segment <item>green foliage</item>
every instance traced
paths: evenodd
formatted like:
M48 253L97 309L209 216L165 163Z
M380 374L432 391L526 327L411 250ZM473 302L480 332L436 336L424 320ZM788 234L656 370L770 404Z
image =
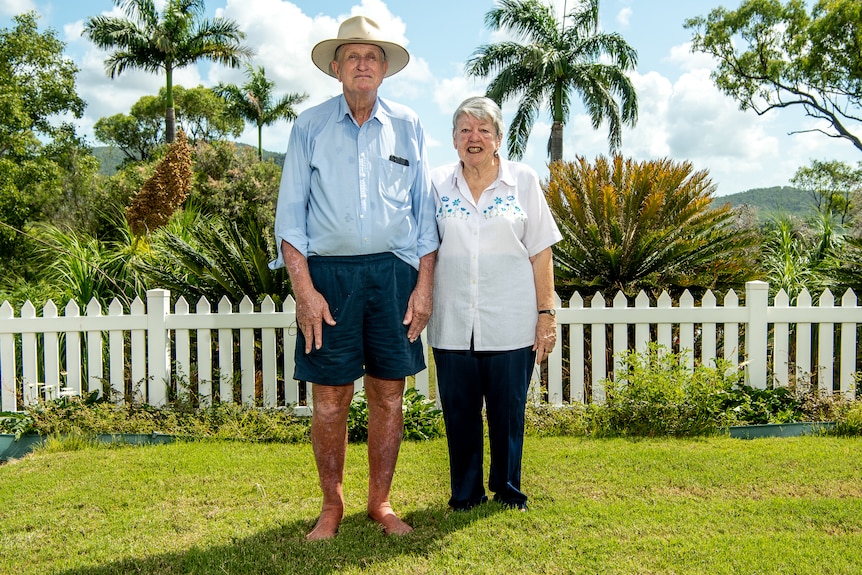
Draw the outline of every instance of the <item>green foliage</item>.
M181 86L174 86L173 91L178 127L186 133L190 143L209 142L219 141L229 136L237 137L241 134L244 126L242 121L231 114L229 107L208 88L201 86L187 89ZM166 103L166 96L165 89L161 88L159 98L163 108Z
M857 436L862 435L862 402L856 402L847 409L842 419L838 421L832 433L836 435L849 436Z
M760 259L760 266L765 275L765 280L769 282L770 292L774 295L782 288L794 303L803 289L807 289L810 293L817 294L830 285L829 258L833 253L830 247L834 240L834 229L827 225L822 227L819 231L802 221L785 216L776 216L766 223L762 233L763 241Z
M590 434L590 423L592 419L592 414L597 410L595 405L586 405L579 403L557 407L544 404L534 404L528 403L525 412L525 435L540 437L571 436L586 436Z
M61 127L54 120L67 113L79 119L82 115L86 103L75 92L75 79L78 69L71 60L63 56L64 45L51 30L41 33L37 31L37 16L35 11L13 16L14 28L0 30L0 113L0 157L9 156L18 157L28 155L33 148L38 146L35 135L46 136L50 139Z
M360 391L355 394L349 408L347 429L348 427L348 442L357 443L367 442L368 436L368 405L366 396L364 391Z
M619 34L600 31L598 0L575 3L575 8L559 21L554 12L555 8L538 0L502 0L484 17L487 28L514 34L515 40L480 46L467 63L465 71L470 76L485 78L493 77L487 87L486 95L500 104L513 98L519 104L508 133L508 155L514 159L522 158L535 120L541 109L549 109L553 122L548 148L550 161L561 160L563 152L563 128L574 105L575 95L579 96L589 115L595 130L607 121L609 146L612 151L620 147L623 124L634 125L637 119L637 97L634 87L626 73L635 69L638 54Z
M219 403L193 410L181 402L166 408L156 408L150 405L131 402L119 405L94 391L81 397L75 396L40 402L29 407L23 412L3 414L0 418L0 432L21 434L26 433L37 433L48 436L94 437L101 434L164 434L193 439L216 439L292 443L307 441L309 434L309 418L296 416L290 409L262 409L227 403Z
M195 180L190 198L204 211L230 219L238 219L248 216L258 220L263 228L272 230L281 174L281 166L271 161L259 161L251 148L227 142L199 143L195 150Z
M95 391L82 396L64 397L31 405L22 412L0 414L0 433L15 433L17 437L29 432L50 436L68 435L90 437L102 434L155 433L172 435L190 439L219 439L291 443L309 440L310 418L297 416L288 408L266 409L231 403L217 403L209 407L190 408L190 404L178 399L166 408L159 408L135 402L117 404ZM444 436L443 413L415 389L411 388L405 391L403 402L404 424L404 438L410 440L428 440ZM368 405L363 391L355 395L350 407L348 422L348 438L350 442L366 442L368 434Z
M159 146L162 138L161 122L162 108L156 97L152 96L144 96L133 105L129 114L116 114L112 116L100 118L94 125L94 134L97 140L106 144L116 147L124 156L124 164L131 162L145 161L151 159L155 149Z
M13 17L14 27L0 30L0 276L14 275L29 279L32 270L28 265L29 251L32 247L26 236L26 227L31 222L50 217L65 217L60 204L66 202L73 204L88 192L92 185L93 167L86 158L89 150L76 136L70 124L60 121L64 115L80 118L86 105L75 93L75 81L78 70L72 61L63 56L64 45L52 31L38 32L35 12L30 12Z
M38 241L34 259L39 266L41 280L53 288L53 302L62 308L70 299L76 302L83 308L94 298L99 302L104 312L113 299L117 298L127 306L137 297L145 298L147 286L144 279L135 266L136 261L147 256L148 249L147 241L134 237L122 213L107 206L104 217L112 219L115 238L100 239L84 231L77 231L42 222L32 226L31 232Z
M404 438L410 440L428 440L444 436L445 428L441 411L435 407L434 402L427 399L414 388L408 388L404 394L402 407L404 419ZM348 416L348 441L355 443L367 442L368 436L368 404L364 390L355 394L350 406Z
M148 283L170 290L175 298L182 296L193 306L201 297L206 297L214 306L224 295L237 305L245 295L258 304L268 295L279 305L290 291L289 277L285 269L270 270L267 264L275 258L273 237L258 219L248 214L242 214L235 220L220 216L210 216L189 207L176 217L186 217L182 225L170 225L158 230L150 236L150 252L146 257L134 262L136 269L146 278Z
M725 408L729 408L740 424L754 424L783 423L800 421L803 417L802 402L790 388L783 387L762 389L758 389L745 385L740 384L737 388L730 390L724 403Z
M800 108L807 117L825 121L831 129L816 129L828 136L845 139L862 151L862 140L853 132L858 131L862 104L862 7L858 0L819 0L813 3L802 0L744 0L735 11L718 6L707 15L686 20L685 27L694 30L691 49L711 55L718 63L711 75L719 89L737 101L743 110L750 109L761 115L773 109Z
M436 408L434 401L426 398L414 388L408 388L405 392L403 402L404 428L404 437L409 440L428 440L444 436L445 430L442 411Z
M857 170L844 162L812 160L810 166L798 168L791 181L795 187L805 190L810 196L812 202L818 213L826 214L837 219L842 226L850 224L858 211L859 192L862 187L862 162Z
M600 156L592 166L583 157L575 162L558 162L551 165L545 196L563 235L562 241L554 245L557 290L568 296L572 290L622 290L631 296L641 290L656 292L663 290L679 294L685 289L723 289L740 286L753 276L752 248L756 240L752 232L735 226L734 214L728 206L711 208L714 188L705 171L693 172L690 162L676 163L667 159L639 162L616 155L610 160Z
M618 370L614 380L605 380L606 402L603 412L594 421L597 435L650 436L688 436L714 433L731 423L726 410L727 396L742 377L742 371L729 369L727 362L717 361L715 367L699 365L690 370L683 364L679 355L653 344L647 352L627 351L622 358L622 369Z

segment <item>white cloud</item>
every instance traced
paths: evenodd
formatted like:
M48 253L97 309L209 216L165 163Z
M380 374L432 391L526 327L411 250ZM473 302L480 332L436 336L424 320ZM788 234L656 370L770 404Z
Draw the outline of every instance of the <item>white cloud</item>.
M629 27L633 11L630 7L626 7L617 12L616 20L619 25L624 28L628 28Z
M682 70L687 71L691 71L703 69L711 70L715 68L716 63L713 57L702 52L692 52L691 47L691 42L685 42L685 43L671 47L669 56L664 60L677 66Z
M34 0L0 0L0 16L6 16L10 17L16 15L26 12L36 10Z

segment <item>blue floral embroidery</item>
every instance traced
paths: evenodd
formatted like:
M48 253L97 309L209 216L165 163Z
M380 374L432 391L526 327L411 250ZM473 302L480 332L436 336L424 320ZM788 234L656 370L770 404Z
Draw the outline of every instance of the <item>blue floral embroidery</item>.
M461 205L460 197L453 200L448 196L441 196L440 199L441 204L436 215L437 219L443 219L451 217L457 217L466 220L471 215L471 211Z
M483 210L483 216L487 219L504 216L522 221L528 219L514 196L510 195L505 198L505 203L502 197L495 197L492 204Z

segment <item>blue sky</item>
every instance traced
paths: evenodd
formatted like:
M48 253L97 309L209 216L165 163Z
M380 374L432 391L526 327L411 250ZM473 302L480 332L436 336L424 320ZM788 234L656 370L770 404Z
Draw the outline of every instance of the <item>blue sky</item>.
M708 170L719 195L789 183L796 169L814 160L838 159L855 165L860 155L850 144L813 133L788 136L789 131L815 127L800 112L791 109L762 116L739 111L735 102L719 93L709 78L713 64L709 58L689 51L691 32L682 26L687 18L706 14L719 5L735 9L738 0L600 0L602 29L619 32L639 53L638 69L631 76L638 92L640 113L637 127L624 129L621 153L637 160L664 158L691 162L696 170ZM479 45L501 39L484 27L484 14L493 7L493 0L206 0L207 12L235 19L248 36L246 41L256 52L252 64L264 67L280 92L307 92L310 96L303 108L341 92L339 83L318 71L310 61L310 50L317 41L336 36L339 22L349 15L368 14L411 52L411 62L404 71L384 81L380 94L413 107L421 116L428 136L430 163L436 165L457 160L451 139L451 113L464 97L484 93L484 84L465 78L461 67ZM99 118L127 111L141 96L158 93L164 78L132 70L111 81L104 72L104 55L80 35L84 21L88 16L118 11L111 0L0 0L0 26L10 26L10 16L30 9L40 13L39 29L52 28L66 44L66 54L79 65L78 94L88 102L85 118L78 122L80 133L92 139L92 126ZM606 126L595 131L580 107L574 109L565 130L564 157L573 160L576 154L591 159L607 153ZM208 64L175 72L175 83L188 87L245 82L244 72ZM545 112L538 118L524 159L544 177L548 174L546 148L551 122ZM283 122L264 129L264 148L284 152L291 124ZM256 146L256 131L249 128L239 140ZM565 1L570 10L575 0L553 0L560 14ZM514 113L515 102L502 106L507 117Z

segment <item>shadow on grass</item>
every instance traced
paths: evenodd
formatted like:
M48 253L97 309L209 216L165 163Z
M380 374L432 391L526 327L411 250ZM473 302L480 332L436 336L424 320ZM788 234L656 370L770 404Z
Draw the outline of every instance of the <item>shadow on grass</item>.
M157 553L144 557L128 559L100 566L92 566L63 571L61 575L98 575L140 573L149 574L220 574L237 575L264 574L319 575L339 573L348 568L370 569L400 556L428 557L441 547L449 535L476 522L505 510L497 503L487 503L468 512L453 512L447 507L430 508L405 514L403 518L414 527L414 532L405 536L385 536L378 525L362 513L346 515L342 523L338 535L334 539L310 543L305 541L305 535L313 526L315 519L295 521L227 544L208 547L195 546L181 552Z

